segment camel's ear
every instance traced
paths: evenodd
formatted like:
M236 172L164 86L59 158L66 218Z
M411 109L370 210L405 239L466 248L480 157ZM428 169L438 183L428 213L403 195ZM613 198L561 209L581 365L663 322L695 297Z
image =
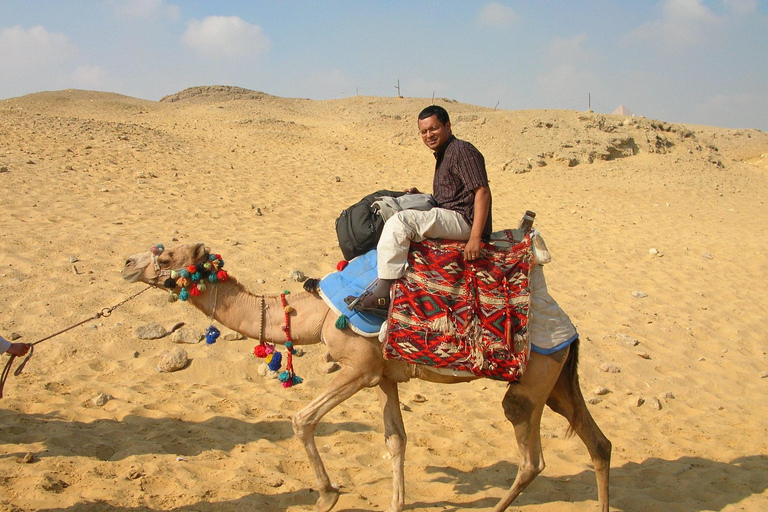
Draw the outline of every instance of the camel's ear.
M209 253L209 249L201 242L194 245L194 251L193 249L194 257L194 261L198 261L196 262L207 260Z

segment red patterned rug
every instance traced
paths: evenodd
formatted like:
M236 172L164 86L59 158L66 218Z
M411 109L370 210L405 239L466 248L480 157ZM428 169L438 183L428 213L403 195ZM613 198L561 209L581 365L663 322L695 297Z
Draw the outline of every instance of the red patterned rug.
M466 263L463 257L464 242L429 240L411 244L408 269L405 276L397 281L388 321L387 339L383 346L384 358L401 360L411 363L471 372L476 375L504 381L517 381L525 369L530 349L527 326L530 301L528 276L533 260L530 238L505 248L486 244L485 257Z

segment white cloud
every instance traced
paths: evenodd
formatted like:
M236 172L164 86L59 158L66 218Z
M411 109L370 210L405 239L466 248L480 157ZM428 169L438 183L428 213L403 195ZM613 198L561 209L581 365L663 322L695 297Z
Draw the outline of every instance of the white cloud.
M93 90L111 90L112 83L106 70L99 66L81 65L76 68L69 76L69 80L75 88Z
M491 2L482 6L479 15L478 20L481 25L483 25L500 28L508 26L515 22L518 18L518 16L512 8L496 2Z
M76 56L78 52L76 47L65 34L48 32L43 26L37 26L27 29L20 26L0 29L0 66L7 77L15 74L40 70L44 70L49 66L59 67L63 63L70 61Z
M628 33L626 38L640 40L644 42L660 44L664 48L673 52L693 46L707 39L720 20L709 8L704 5L702 0L665 0L662 6L662 14L661 18L640 26Z
M547 51L547 57L551 62L560 63L573 63L587 61L592 53L584 47L588 39L586 34L582 33L575 36L570 39L566 39L558 37L552 40Z
M158 15L162 15L172 19L178 19L180 16L180 10L178 6L172 4L168 4L163 0L113 0L114 10L120 16L131 18L148 18Z
M254 56L266 52L271 45L270 41L263 32L260 26L247 23L239 17L210 16L202 20L190 20L187 29L180 40L192 49L198 55L211 58L228 57L232 58Z

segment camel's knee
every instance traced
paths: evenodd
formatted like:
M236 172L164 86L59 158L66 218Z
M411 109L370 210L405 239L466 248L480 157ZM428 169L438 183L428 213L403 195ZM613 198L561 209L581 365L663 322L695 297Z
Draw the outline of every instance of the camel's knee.
M300 410L293 416L292 421L292 425L294 433L297 437L303 438L308 433L313 432L316 426L317 422L309 422L309 414L302 410Z
M528 397L514 393L512 387L510 387L503 399L502 406L507 419L514 424L518 423L522 419L530 418L531 415L534 409L534 404Z

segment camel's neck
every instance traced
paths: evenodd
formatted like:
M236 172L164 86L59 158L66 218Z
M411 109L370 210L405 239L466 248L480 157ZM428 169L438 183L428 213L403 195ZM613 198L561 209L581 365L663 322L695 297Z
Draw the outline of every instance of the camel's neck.
M230 277L228 281L211 286L203 293L196 297L190 297L189 302L209 318L213 313L213 318L225 326L250 338L258 339L263 335L263 341L284 344L286 340L286 334L283 328L286 322L284 309L280 295L255 295L246 290L235 278ZM318 296L305 292L286 295L286 301L295 310L289 315L291 338L295 345L318 343L323 323L330 309Z

